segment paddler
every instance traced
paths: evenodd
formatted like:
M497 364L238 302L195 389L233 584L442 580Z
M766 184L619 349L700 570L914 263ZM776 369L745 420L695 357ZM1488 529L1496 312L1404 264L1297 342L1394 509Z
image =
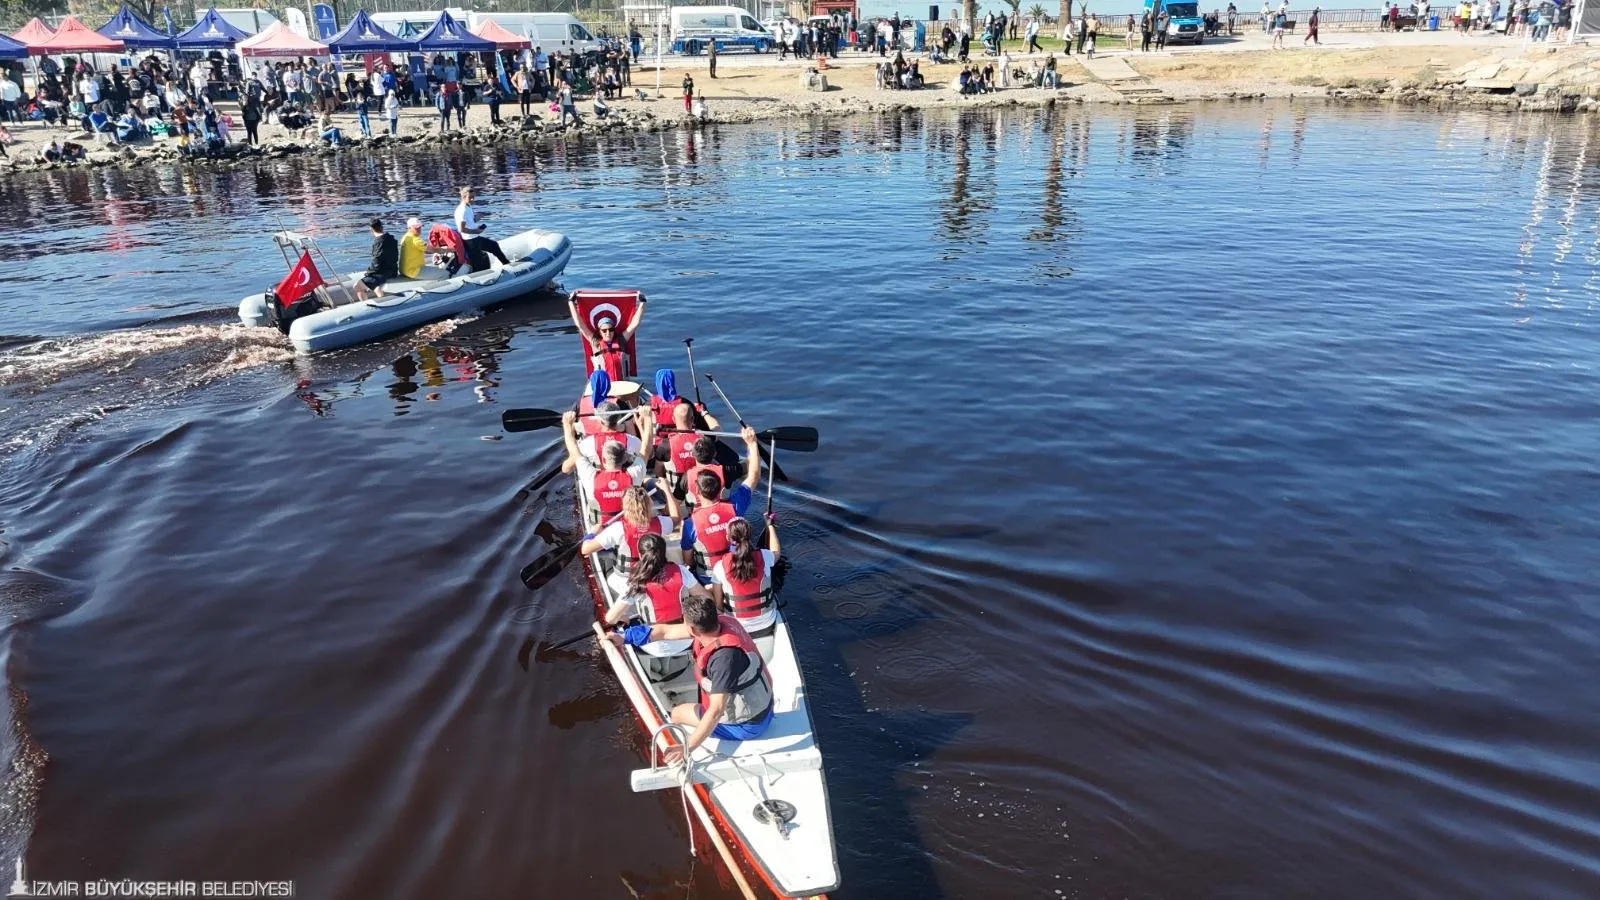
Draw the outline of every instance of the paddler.
M780 542L776 531L775 516L769 513L767 525L767 549L758 549L755 545L752 525L742 517L734 520L727 528L729 553L713 565L711 592L721 608L729 609L747 631L754 633L770 628L775 622L775 606L772 595L772 573L780 557Z
M628 573L626 587L620 599L607 610L604 622L609 626L632 618L636 611L650 624L667 624L683 622L683 603L692 596L709 603L712 598L685 566L667 559L665 538L655 534L646 534L639 538L639 553ZM644 609L636 609L643 602Z
M562 464L562 472L577 472L580 481L593 477L593 472L601 467L605 459L605 449L608 444L618 443L627 460L625 467L633 476L635 481L642 484L645 477L641 449L652 436L653 424L648 409L641 408L633 414L645 438L641 438L620 429L628 414L609 401L598 406L595 414L602 427L596 433L579 436L576 429L577 413L572 410L565 411L562 418L563 436L567 457Z
M639 557L639 540L646 535L666 536L676 531L681 520L680 508L669 493L665 499L667 515L658 515L646 485L632 485L623 493L621 515L608 521L595 532L586 534L578 552L586 556L602 550L615 550L619 563L618 568L624 572L628 570L633 559ZM620 592L624 589L614 581L613 586Z
M720 483L726 482L726 468L716 460L718 446L717 439L707 435L698 435L689 449L693 462L684 472L681 478L683 489L683 498L688 506L697 506L702 502L699 486L699 477L702 472L709 472L715 475Z
M764 733L773 721L773 694L771 678L753 639L733 616L719 615L712 599L692 593L682 600L683 624L636 625L606 636L616 644L640 647L654 640L692 639L694 676L699 688L699 702L678 705L672 710L671 721L693 727L683 747L668 748L663 756L667 763L676 763L710 737L732 741L753 739Z
M701 470L694 479L701 501L684 524L681 546L685 551L693 550L695 567L701 571L709 571L728 551L728 526L747 511L760 477L760 459L758 454L756 432L746 425L740 433L746 448L746 470L744 479L724 496L722 478L714 472Z
M569 308L572 320L592 350L593 369L605 371L613 382L623 379L631 367L628 363L627 343L639 327L644 310L645 298L641 295L638 299L630 322L619 330L616 317L603 313L592 329L579 312L575 299L569 298Z
M721 427L719 421L705 409L704 405L691 403L688 398L680 396L676 390L674 370L662 367L655 374L655 391L650 400L650 406L656 416L658 430L664 432L668 430L689 431L694 429L693 414L698 412L705 423L704 427L715 430ZM684 422L679 412L680 408L688 412L688 422Z

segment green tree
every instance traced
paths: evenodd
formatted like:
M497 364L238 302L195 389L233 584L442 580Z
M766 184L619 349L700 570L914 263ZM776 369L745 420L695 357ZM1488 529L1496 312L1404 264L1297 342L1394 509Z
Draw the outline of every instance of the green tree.
M41 17L67 12L67 3L63 0L0 0L0 23L4 23L5 31L14 31L36 15Z
M1046 10L1041 4L1035 3L1028 11L1028 15L1042 24L1046 16Z

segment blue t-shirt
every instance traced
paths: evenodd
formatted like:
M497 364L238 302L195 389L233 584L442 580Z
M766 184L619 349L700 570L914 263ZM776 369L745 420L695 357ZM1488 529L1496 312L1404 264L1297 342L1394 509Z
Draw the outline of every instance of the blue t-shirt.
M741 482L728 493L724 499L732 505L737 516L743 516L747 510L752 500L752 492L749 486ZM692 517L686 517L683 523L681 546L685 551L693 548L695 539L695 531Z

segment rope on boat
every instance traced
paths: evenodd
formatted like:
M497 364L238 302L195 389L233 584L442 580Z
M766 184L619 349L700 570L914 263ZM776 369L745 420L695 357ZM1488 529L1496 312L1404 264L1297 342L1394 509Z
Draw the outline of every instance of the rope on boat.
M689 851L692 858L697 856L694 835L694 822L689 805L696 763L688 752L684 752L679 763L674 766L680 785L681 798L689 839ZM651 733L651 765L653 769L661 767L660 754L663 747L659 739L663 732L671 734L679 747L687 747L689 735L687 726L669 721L656 727Z

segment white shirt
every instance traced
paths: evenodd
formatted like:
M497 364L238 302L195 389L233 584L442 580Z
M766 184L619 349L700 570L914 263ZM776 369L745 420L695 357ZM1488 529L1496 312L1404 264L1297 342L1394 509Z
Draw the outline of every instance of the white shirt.
M78 91L83 97L87 104L94 105L100 101L100 93L98 80L90 76L82 76L78 81Z
M577 440L578 448L583 461L590 465L590 476L599 469L601 463L596 451L597 440L591 435L578 435ZM634 463L629 467L632 472L636 466L642 473L642 461L640 457L641 442L637 436L630 434L625 435L628 452L634 457ZM642 484L644 478L640 477L635 480Z
M385 99L385 108L391 118L397 117L401 107L398 96L395 92L390 92Z
M464 200L456 207L455 216L455 221L458 229L464 236L469 237L473 236L481 226L471 204Z
M11 102L15 102L21 98L21 90L16 82L8 78L4 78L0 80L0 100Z
M616 550L624 546L624 522L619 520L607 526L597 533L594 539L598 541L601 549ZM660 525L661 534L665 537L673 532L672 520L668 517L662 516L655 517Z
M1037 20L1029 21L1026 31L1026 36L1031 37L1036 36L1039 31L1039 24Z
M733 591L726 569L729 559L725 556L714 565L711 574L716 583L720 585L725 596L730 604ZM737 618L747 631L761 630L771 624L775 617L775 610L770 609L753 618ZM762 589L766 590L771 588L771 574L777 560L776 554L770 550L763 549L758 551L762 557L763 566Z

